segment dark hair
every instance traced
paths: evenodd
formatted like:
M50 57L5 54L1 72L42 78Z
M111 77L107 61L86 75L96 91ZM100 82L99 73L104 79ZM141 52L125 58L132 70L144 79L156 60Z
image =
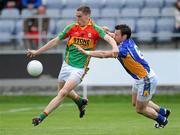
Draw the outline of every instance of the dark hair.
M174 4L176 9L179 11L180 11L180 8L178 4L180 1L180 0L176 0L178 1Z
M86 6L79 6L81 7L77 8L77 11L80 11L86 15L90 15L91 14L91 10L90 7Z
M127 39L129 39L131 36L131 30L129 26L125 24L120 24L122 25L117 25L115 26L115 30L120 30L122 35L127 35Z

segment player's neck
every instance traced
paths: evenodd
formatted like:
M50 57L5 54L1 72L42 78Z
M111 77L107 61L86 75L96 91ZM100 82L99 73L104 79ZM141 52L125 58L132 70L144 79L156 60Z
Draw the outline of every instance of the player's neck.
M79 26L84 27L88 25L90 21L90 19L89 19L85 21L84 22L84 23Z

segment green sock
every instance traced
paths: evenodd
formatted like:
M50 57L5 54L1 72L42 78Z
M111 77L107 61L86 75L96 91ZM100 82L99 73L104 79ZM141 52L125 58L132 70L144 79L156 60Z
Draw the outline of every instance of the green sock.
M48 116L47 113L43 112L39 114L39 117L42 121L43 120Z
M77 105L83 104L82 103L82 99L84 98L80 97L79 100L74 100Z

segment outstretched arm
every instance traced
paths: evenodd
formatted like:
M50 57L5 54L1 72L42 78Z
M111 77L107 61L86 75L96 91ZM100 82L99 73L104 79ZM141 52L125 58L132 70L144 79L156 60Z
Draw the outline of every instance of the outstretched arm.
M114 52L112 50L108 51L100 51L102 50L96 51L85 51L84 49L77 45L76 48L82 53L89 56L99 58L115 58L118 56L114 57Z
M58 44L60 40L58 39L60 38L56 37L55 38L51 40L46 44L37 50L33 50L29 49L27 51L27 56L32 57L33 57L42 53L53 47Z
M107 34L106 34L104 38L104 40L106 40L112 47L112 52L111 50L113 57L117 57L118 53L118 49L117 44L113 38Z

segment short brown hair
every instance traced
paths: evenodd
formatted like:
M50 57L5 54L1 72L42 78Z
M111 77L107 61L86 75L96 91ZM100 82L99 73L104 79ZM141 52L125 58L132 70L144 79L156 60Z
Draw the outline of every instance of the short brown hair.
M80 11L86 15L90 15L91 14L91 10L90 7L86 6L79 6L81 7L77 8L77 11Z
M122 35L127 35L127 38L128 40L131 36L131 29L128 25L124 24L119 24L121 25L116 25L115 28L115 30L120 30Z

